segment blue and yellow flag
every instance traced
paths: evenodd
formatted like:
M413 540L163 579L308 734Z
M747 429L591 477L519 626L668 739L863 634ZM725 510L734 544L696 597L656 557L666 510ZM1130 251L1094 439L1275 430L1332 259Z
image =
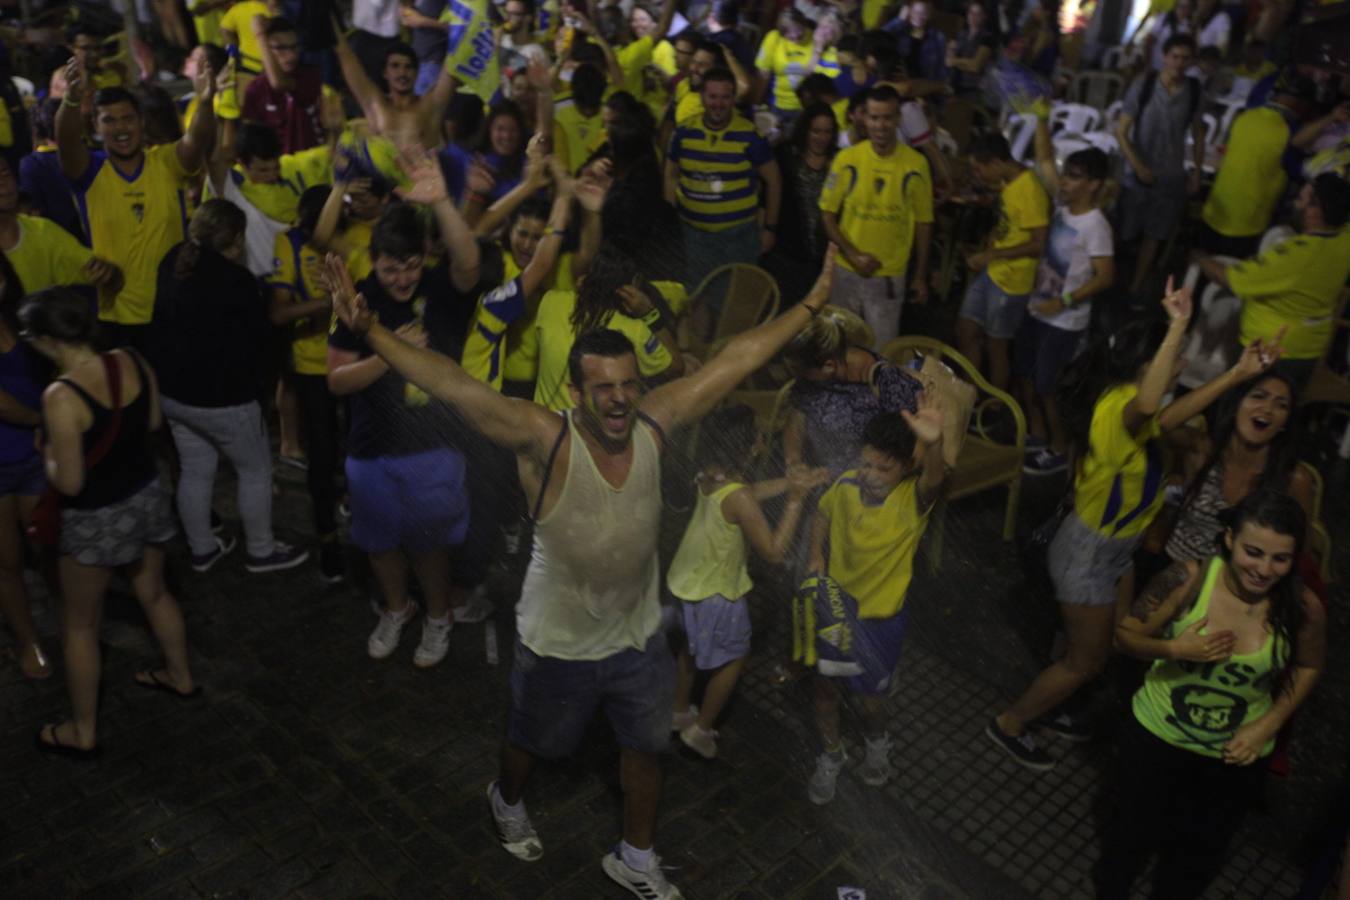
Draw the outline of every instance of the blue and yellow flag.
M497 93L500 83L500 70L492 27L487 10L489 0L450 0L442 19L447 21L448 43L444 65L462 85L488 104Z

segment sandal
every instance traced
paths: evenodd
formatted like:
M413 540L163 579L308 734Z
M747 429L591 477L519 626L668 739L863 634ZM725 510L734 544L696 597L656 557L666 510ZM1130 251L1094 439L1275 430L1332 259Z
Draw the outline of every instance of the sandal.
M48 755L59 756L80 761L88 761L98 757L100 750L99 746L84 748L69 744L62 743L58 737L57 730L62 723L48 723L41 728L34 738L35 747L39 751Z
M21 672L25 677L31 680L44 680L52 676L53 668L38 642L34 642L21 648L19 652L19 664Z
M158 670L143 670L133 674L133 683L145 689L165 692L180 700L188 701L198 699L202 694L202 689L200 685L195 685L191 691L185 693L181 691L170 682L160 678Z

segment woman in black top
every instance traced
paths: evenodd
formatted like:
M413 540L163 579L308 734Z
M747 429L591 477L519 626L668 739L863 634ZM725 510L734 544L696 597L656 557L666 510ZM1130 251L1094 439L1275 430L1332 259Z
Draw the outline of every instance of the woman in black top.
M34 296L19 310L23 337L34 349L54 362L59 376L43 394L44 458L48 481L61 496L59 577L64 604L62 624L66 674L73 711L72 720L44 726L36 738L39 750L85 759L96 752L96 723L101 662L98 636L105 590L114 568L127 565L132 586L165 657L165 667L138 672L133 679L141 687L166 691L181 699L199 695L189 667L184 625L179 606L164 584L164 545L176 531L169 495L155 467L150 435L163 423L156 377L134 351L118 350L99 355L94 349L96 322L94 311L83 296L59 287Z
M789 300L804 294L819 274L828 242L821 223L819 200L833 158L838 148L839 126L830 105L818 102L805 107L795 121L788 140L778 148L777 157L783 181L780 232L773 256L772 268Z

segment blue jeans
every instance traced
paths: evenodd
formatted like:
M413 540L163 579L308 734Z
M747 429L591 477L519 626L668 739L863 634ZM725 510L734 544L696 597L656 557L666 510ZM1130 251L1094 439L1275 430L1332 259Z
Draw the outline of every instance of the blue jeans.
M693 292L708 274L721 266L732 263L756 264L759 258L760 234L757 220L753 219L743 224L719 231L705 231L682 221L681 226L685 246L687 275L685 282L688 291ZM709 297L714 312L720 312L721 296Z
M988 338L1010 340L1015 336L1026 313L1030 294L1011 295L1003 291L989 276L986 272L982 272L968 287L960 309L960 317L978 322Z

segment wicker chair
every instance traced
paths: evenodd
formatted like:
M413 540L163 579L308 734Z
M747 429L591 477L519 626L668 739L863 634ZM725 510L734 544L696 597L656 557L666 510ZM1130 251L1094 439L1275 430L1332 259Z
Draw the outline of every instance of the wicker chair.
M779 286L771 275L757 266L741 263L732 263L718 268L707 275L690 296L690 314L682 323L680 345L683 350L702 360L706 359L712 346L771 318L776 314L780 300ZM720 314L711 335L701 334L696 320L701 309L705 308L713 291L720 283L724 283Z

